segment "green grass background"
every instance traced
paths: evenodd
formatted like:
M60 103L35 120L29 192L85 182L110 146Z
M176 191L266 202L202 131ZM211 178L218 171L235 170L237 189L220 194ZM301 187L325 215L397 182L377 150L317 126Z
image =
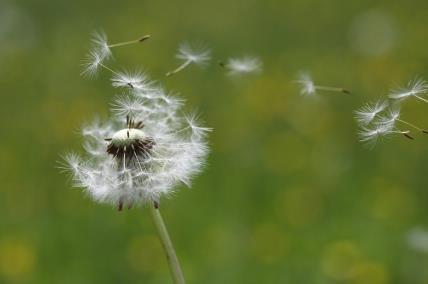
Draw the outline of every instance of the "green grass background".
M428 255L411 250L406 243L406 232L415 226L428 226L427 153L428 138L418 134L415 142L394 136L370 151L359 143L352 112L366 101L385 95L394 82L403 83L417 75L428 76L428 1L340 1L265 0L169 1L0 0L0 283L170 283L167 264L146 208L120 212L108 206L95 204L78 189L72 189L69 180L56 168L59 155L71 150L82 152L81 139L78 133L81 124L97 116L107 120L111 100L118 91L110 87L109 74L103 72L95 81L79 77L81 61L88 49L90 36L94 30L104 29L112 42L125 41L150 32L153 37L142 46L123 47L115 51L114 69L141 67L170 90L178 92L187 100L186 109L199 111L206 124L215 129L210 138L211 151L206 169L195 181L191 190L183 188L170 200L163 200L161 206L188 283L342 283L377 284L396 283L417 284L428 283ZM352 28L367 11L376 11L390 18L395 36L393 46L382 54L370 55L355 49ZM214 62L206 69L190 68L167 80L163 74L178 64L174 57L178 44L186 40L202 40L213 48ZM263 75L231 80L214 61L245 54L256 54L265 62ZM308 70L319 84L349 87L353 96L325 93L316 100L303 98L293 81L300 70ZM428 127L428 105L410 100L403 108L403 118Z

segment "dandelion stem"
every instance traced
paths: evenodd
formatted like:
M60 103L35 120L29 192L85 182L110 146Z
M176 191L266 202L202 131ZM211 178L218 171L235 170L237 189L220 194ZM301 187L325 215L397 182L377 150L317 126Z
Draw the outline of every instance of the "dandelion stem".
M122 42L108 45L108 47L112 48L122 46L128 45L136 43L139 43L144 41L150 38L151 37L150 35L146 35L136 40Z
M315 86L316 89L319 90L329 91L340 92L348 94L350 94L350 91L347 90L343 88L334 87L320 86Z
M159 209L155 203L150 206L150 210L151 216L156 228L163 247L165 251L167 258L170 270L174 283L175 284L185 284L184 277L177 257L172 243L161 215Z
M168 77L175 74L179 72L185 68L193 62L190 60L188 60L186 61L174 70L167 73L166 76Z

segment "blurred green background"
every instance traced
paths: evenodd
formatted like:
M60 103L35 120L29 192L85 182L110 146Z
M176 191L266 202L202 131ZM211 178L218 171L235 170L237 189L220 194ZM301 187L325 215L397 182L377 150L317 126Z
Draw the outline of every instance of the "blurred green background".
M210 138L211 152L206 170L196 178L191 190L183 188L171 199L162 201L163 213L189 283L350 283L373 284L400 283L428 283L428 254L409 247L406 236L411 228L428 226L427 155L428 138L419 135L414 142L396 136L370 150L359 144L353 111L366 101L385 95L394 82L404 83L418 75L428 76L428 1L371 1L367 0L287 1L222 0L214 1L129 1L0 0L0 128L0 283L170 283L167 263L146 208L120 212L108 206L95 204L78 189L72 189L70 181L56 168L60 155L70 150L81 152L80 125L96 116L107 119L111 100L119 92L110 86L109 75L104 71L95 81L79 77L81 61L88 49L91 33L102 28L113 42L129 40L150 32L152 38L144 44L117 49L111 67L141 67L170 90L178 92L186 99L188 110L198 109L207 125L215 129ZM213 48L214 62L205 70L192 67L166 80L164 74L178 63L174 56L180 41L202 40ZM231 79L214 63L227 57L255 54L265 62L263 75ZM353 96L325 92L316 100L301 97L294 81L299 70L309 70L318 84L348 87ZM403 110L403 118L428 127L427 105L409 100Z

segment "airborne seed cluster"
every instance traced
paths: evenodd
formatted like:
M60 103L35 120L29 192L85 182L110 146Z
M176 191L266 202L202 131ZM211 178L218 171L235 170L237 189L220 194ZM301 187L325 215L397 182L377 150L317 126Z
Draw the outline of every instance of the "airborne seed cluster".
M423 96L426 96L428 92L428 85L425 80L418 78L409 82L406 86L396 88L390 91L388 96L389 100L384 99L380 99L376 102L368 103L356 111L355 112L355 117L360 128L359 135L361 141L370 145L370 146L374 146L376 142L385 137L390 135L399 134L413 141L414 137L412 133L414 131L421 133L428 134L428 131L418 126L412 122L410 122L401 118L401 106L404 101L409 98L415 98L421 101L428 102L428 100Z

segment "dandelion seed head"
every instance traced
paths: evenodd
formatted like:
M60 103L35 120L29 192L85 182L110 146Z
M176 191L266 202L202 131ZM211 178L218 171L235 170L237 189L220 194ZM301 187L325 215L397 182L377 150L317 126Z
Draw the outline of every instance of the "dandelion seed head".
M260 59L256 57L246 56L242 58L230 58L227 62L225 66L228 70L228 74L232 76L247 74L257 74L261 72L262 70L262 63Z
M112 107L113 117L105 123L100 123L99 120L85 126L82 131L84 135L84 148L86 152L81 158L76 155L64 158L68 170L73 176L74 185L82 188L97 202L113 204L119 209L131 207L148 202L158 202L161 197L171 194L179 182L190 186L192 178L202 170L208 150L206 142L206 133L210 130L200 125L195 115L183 116L180 111L181 105L172 95L167 95L162 91L158 90L154 93L144 93L144 98L139 91L117 97Z

